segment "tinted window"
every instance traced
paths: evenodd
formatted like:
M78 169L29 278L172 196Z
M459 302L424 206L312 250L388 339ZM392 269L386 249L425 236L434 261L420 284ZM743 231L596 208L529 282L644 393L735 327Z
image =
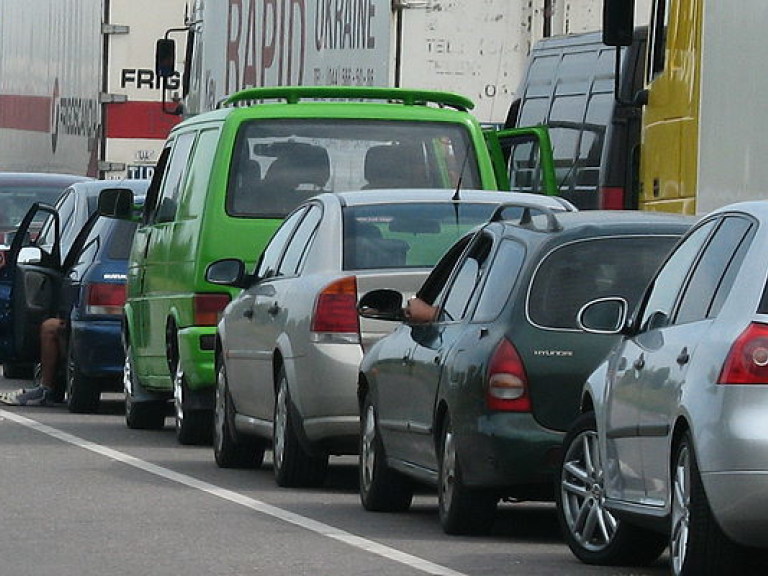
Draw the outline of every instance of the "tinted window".
M525 258L525 249L523 245L511 240L504 240L501 244L495 258L489 268L486 281L482 290L474 316L475 321L489 321L495 319L501 311L508 299L515 284Z
M155 216L155 222L165 222L172 221L175 217L185 171L190 155L196 134L194 131L180 135L177 139L172 152L161 191Z
M432 267L453 243L469 230L487 221L497 205L491 204L408 203L404 204L385 204L345 207L344 212L344 270L407 267Z
M468 252L463 261L461 261L444 298L439 315L440 321L458 321L465 316L485 270L492 244L490 236L479 236Z
M673 308L690 269L706 240L715 225L715 221L709 221L692 232L670 257L653 282L651 291L643 307L640 318L640 326L642 330L649 330L667 325L670 319Z
M528 300L528 314L532 323L547 328L577 330L576 316L581 307L593 299L611 296L621 296L629 302L630 309L636 305L647 283L678 238L668 236L639 236L635 237L609 237L583 240L562 246L549 253L537 268L531 283Z
M115 260L128 260L137 223L123 220L115 220L110 235L110 239L108 251L108 258Z
M322 216L322 211L319 206L313 205L307 211L307 213L293 235L288 245L279 268L278 275L294 275L298 272L311 243Z
M227 198L227 210L231 215L249 217L282 217L302 201L322 191L360 190L368 188L453 187L463 171L463 186L467 188L481 188L477 164L467 131L463 126L451 123L412 122L350 119L278 119L252 121L243 124L238 134L230 171ZM471 155L465 163L466 153Z
M725 220L715 233L702 255L683 294L675 323L684 323L703 319L712 315L718 311L727 292L733 282L738 266L734 261L734 255L737 254L751 226L750 222L744 218L725 218ZM720 294L717 305L713 306L716 292ZM726 270L731 270L731 274L726 279ZM744 258L742 250L740 258Z
M279 259L288 240L307 209L301 208L288 217L277 230L263 252L257 270L257 276L261 279L274 276L277 272Z

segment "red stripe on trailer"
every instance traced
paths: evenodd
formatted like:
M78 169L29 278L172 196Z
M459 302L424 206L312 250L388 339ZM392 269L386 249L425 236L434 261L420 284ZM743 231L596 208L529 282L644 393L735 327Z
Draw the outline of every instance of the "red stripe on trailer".
M169 114L163 112L161 102L140 101L130 101L123 103L112 103L106 105L105 133L107 138L130 138L153 139L165 139L172 128L182 119L178 116ZM172 103L166 103L166 107L170 109L176 105Z
M0 94L0 128L49 133L51 132L51 116L52 100L51 96L6 95Z

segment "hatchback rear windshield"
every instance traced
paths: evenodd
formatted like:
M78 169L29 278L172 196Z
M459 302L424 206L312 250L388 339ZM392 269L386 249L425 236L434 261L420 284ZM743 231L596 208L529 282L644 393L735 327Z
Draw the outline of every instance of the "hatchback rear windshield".
M579 330L576 320L578 311L588 302L594 299L611 296L621 296L629 302L630 310L634 308L651 278L676 241L677 237L663 236L643 236L639 237L615 237L584 240L565 245L551 252L540 264L531 283L528 300L528 314L532 323L546 328Z
M408 203L404 204L388 204L348 207L344 209L344 270L355 270L379 268L433 267L439 259L456 240L469 230L487 221L494 209L495 204L464 204Z
M244 123L239 132L230 170L226 209L230 215L248 217L283 217L305 199L321 192L385 188L454 188L463 171L462 184L463 188L481 188L476 158L467 130L460 124L441 122L418 122L348 119L291 119L257 120Z

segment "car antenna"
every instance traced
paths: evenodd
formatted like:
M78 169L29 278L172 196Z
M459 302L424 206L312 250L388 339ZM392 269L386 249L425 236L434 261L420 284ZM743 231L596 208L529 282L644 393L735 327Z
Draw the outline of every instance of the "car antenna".
M464 172L468 163L470 147L469 141L465 149L465 154L463 159L461 169L457 181L455 190L451 200L453 202L457 202L461 200L460 193L463 181Z

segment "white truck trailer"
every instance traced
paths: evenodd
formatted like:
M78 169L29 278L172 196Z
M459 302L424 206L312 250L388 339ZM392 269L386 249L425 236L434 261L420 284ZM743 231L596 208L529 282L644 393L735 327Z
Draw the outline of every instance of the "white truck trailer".
M179 119L162 111L160 84L155 76L154 39L172 25L181 25L185 0L44 0L33 2L26 0L1 0L0 5L0 171L64 172L103 178L140 178L149 176L169 130ZM179 80L170 78L171 85Z
M186 17L190 51L176 50L177 71L187 68L183 90L168 90L168 100L179 99L185 116L209 110L227 95L249 86L299 85L344 85L389 86L452 91L469 97L477 103L476 113L482 122L502 124L526 64L531 45L542 36L598 29L601 21L602 0L193 0ZM185 36L177 31L169 34L168 39L179 39Z

